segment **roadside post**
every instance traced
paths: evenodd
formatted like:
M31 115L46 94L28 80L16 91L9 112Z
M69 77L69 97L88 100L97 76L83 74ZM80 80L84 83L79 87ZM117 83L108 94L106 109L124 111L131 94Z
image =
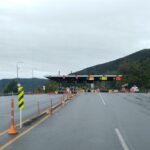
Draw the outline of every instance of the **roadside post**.
M50 105L50 114L52 114L52 107L53 103L52 105L52 100L51 98Z
M61 99L61 105L64 106L65 104L64 95Z
M11 125L7 132L9 133L7 134L13 135L17 134L17 130L15 126L14 119L14 100L13 95L12 93L11 104Z
M24 93L23 86L18 85L18 107L20 111L20 128L22 128L22 111L24 107Z
M38 114L40 114L40 107L39 100L37 100L37 106Z

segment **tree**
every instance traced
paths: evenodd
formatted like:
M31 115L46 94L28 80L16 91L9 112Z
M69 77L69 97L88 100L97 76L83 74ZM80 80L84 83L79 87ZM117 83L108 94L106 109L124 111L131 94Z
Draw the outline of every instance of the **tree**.
M13 93L11 92L16 93L18 92L17 89L17 84L16 80L11 80L4 90L4 93Z
M57 90L58 90L59 86L59 83L54 81L49 81L46 85L46 92L53 92Z
M122 75L123 73L123 81L124 83L128 83L130 88L131 86L135 85L134 84L143 89L145 89L150 88L150 69L147 68L150 68L149 60L143 60L143 62L137 62L129 64L129 63L124 64L120 67L120 71Z

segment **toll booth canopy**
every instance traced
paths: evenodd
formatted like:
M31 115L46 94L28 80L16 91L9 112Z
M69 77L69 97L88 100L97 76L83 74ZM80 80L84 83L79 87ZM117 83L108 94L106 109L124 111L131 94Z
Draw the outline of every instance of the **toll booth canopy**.
M122 80L122 75L61 75L57 76L49 76L45 77L47 78L54 81L59 82L66 82L71 83L75 82L78 83L82 83L86 82L89 83L93 83L95 81L118 81Z

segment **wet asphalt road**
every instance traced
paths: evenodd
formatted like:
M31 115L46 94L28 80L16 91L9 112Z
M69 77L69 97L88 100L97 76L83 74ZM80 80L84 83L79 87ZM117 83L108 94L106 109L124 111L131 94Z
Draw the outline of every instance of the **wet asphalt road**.
M90 93L86 93L78 96L73 101L63 108L54 114L53 116L21 138L6 149L11 150L43 150L47 149L54 150L150 150L150 94L118 94L120 93L112 94L105 93L99 94Z
M39 109L41 113L43 110L51 105L51 99L53 104L58 103L56 102L60 101L60 97L62 97L62 95L53 95L43 94L41 95L25 95L24 100L25 98L24 104L25 106L23 110L23 120L25 120L33 117L38 115L39 114L38 107L38 102L39 104ZM10 105L11 97L9 96L3 96L5 97L0 97L0 133L5 130L9 128L10 126ZM18 100L17 96L14 96L14 104L15 110L14 108L15 114L15 122L16 124L19 123L19 113L18 104Z

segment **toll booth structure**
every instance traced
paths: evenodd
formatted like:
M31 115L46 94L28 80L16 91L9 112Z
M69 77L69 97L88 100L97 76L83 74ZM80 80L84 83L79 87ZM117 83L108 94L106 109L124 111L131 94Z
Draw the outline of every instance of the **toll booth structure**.
M95 82L108 81L120 81L124 78L123 77L122 75L59 75L53 76L49 75L51 76L47 76L45 77L49 79L49 80L58 82L63 84L67 83L69 84L73 84L75 85L79 83L83 83L88 84L91 89L94 89L95 85Z

